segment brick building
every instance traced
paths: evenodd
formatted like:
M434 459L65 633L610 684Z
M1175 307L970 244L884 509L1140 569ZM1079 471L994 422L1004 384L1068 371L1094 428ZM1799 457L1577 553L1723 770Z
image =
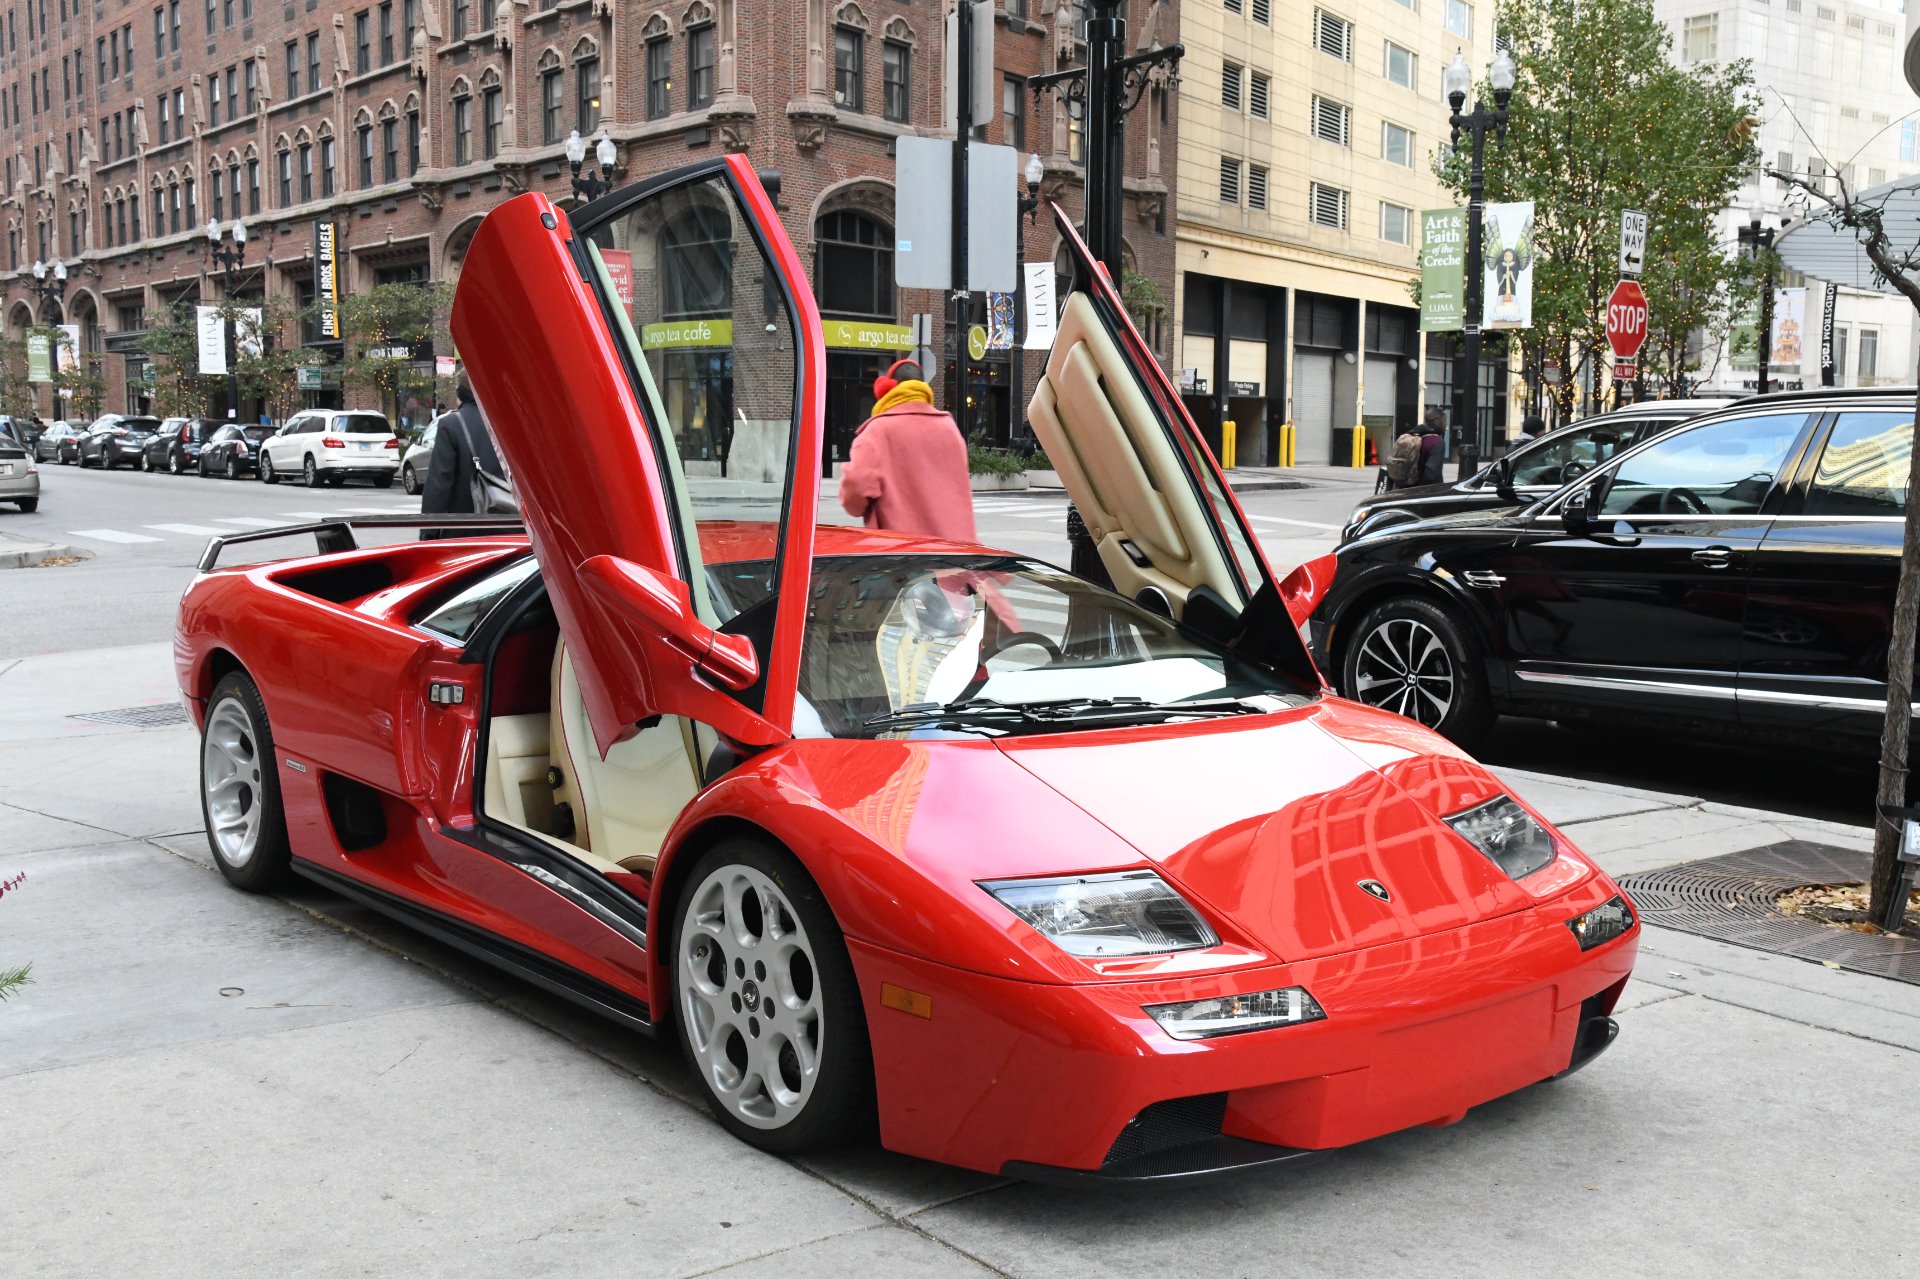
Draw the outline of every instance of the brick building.
M385 282L455 281L474 230L488 209L521 191L540 190L564 204L571 187L562 145L573 128L591 140L604 128L617 147L617 184L731 150L782 173L781 207L835 335L829 361L830 447L838 453L866 409L866 387L915 313L941 314L937 296L893 287L893 139L940 130L942 5L900 0L95 0L9 0L0 22L0 136L5 138L0 326L9 337L40 322L75 324L106 382L105 408L128 410L144 403L140 338L149 317L178 300L215 301L222 285L206 254L206 222L244 218L249 234L239 296L311 301L317 222L337 226L343 293ZM1043 196L1079 209L1082 139L1077 108L1022 91L1025 77L1078 62L1085 11L1063 0L998 0L996 62L1003 79L1003 109L982 134L1043 158ZM1153 287L1133 287L1164 359L1172 356L1155 301L1173 296L1171 201L1175 115L1157 84L1134 115L1127 172L1129 261ZM1038 362L997 350L973 372L969 427L1004 440L1015 428ZM1133 0L1130 44L1174 40L1179 5ZM69 272L58 302L44 303L29 268L58 260ZM1057 254L1059 239L1045 219L1023 230L1026 260ZM317 406L356 396L322 374L305 394ZM308 331L300 336L336 362L340 352ZM422 405L387 406L412 418Z

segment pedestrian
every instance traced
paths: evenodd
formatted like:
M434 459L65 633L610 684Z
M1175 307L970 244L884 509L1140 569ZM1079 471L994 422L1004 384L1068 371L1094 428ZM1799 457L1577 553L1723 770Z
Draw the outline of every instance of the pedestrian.
M873 385L876 401L872 415L856 431L840 481L839 498L846 512L863 518L866 526L970 542L977 540L968 465L967 445L951 416L934 407L932 390L915 360L897 360Z
M1545 425L1544 420L1540 415L1529 414L1522 419L1519 436L1515 443L1522 444L1536 439L1545 432Z
M1424 437L1419 427L1410 421L1394 439L1385 468L1385 488L1377 484L1377 491L1388 491L1408 487L1419 482L1422 443Z
M1438 407L1429 407L1423 419L1417 484L1443 484L1447 449L1444 414Z
M504 472L479 404L475 401L469 380L462 370L457 376L456 392L457 408L440 422L422 491L422 515L445 514L501 513L497 510L476 511L475 488L505 487ZM457 535L450 530L423 530L422 540Z

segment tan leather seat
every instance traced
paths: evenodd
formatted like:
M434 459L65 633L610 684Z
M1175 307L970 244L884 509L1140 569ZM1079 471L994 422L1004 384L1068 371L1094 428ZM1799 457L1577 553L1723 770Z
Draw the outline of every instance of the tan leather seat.
M565 640L556 647L552 678L551 755L562 776L552 798L571 807L575 827L570 842L591 853L593 859L645 874L652 871L669 828L700 788L689 724L680 717L664 716L655 724L612 746L604 760L598 755Z
M543 836L551 829L552 795L547 779L551 738L550 715L542 713L492 717L488 727L484 806L487 815Z

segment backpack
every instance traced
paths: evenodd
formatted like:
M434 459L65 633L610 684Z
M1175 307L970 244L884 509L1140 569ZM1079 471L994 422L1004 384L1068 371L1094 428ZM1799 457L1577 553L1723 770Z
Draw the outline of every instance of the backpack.
M1416 481L1420 463L1421 435L1409 432L1396 437L1386 468L1389 477L1396 486L1407 485Z
M465 433L470 455L471 471L467 478L472 511L476 514L489 515L520 515L520 505L508 481L487 471L479 460L472 423L463 417L459 421Z

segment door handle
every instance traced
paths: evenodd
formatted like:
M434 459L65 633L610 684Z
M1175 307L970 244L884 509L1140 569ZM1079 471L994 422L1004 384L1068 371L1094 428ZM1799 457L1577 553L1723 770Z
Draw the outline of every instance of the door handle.
M1708 568L1725 568L1731 566L1733 554L1730 548L1719 546L1711 546L1694 551L1691 556L1694 561Z

